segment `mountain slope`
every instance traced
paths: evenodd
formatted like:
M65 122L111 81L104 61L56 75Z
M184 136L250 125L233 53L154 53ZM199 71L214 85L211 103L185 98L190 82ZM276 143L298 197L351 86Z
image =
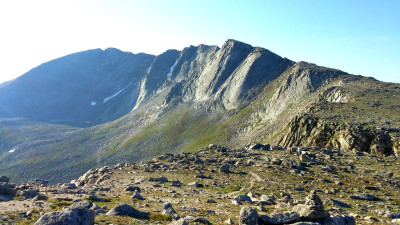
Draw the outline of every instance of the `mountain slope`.
M44 122L65 124L77 126L86 126L105 122L110 120L114 120L129 112L134 106L138 93L138 85L146 70L155 58L151 55L126 53L116 49L108 49L104 50L96 49L70 55L45 63L10 82L0 88L0 117L22 117ZM115 96L124 96L124 103L115 104Z
M1 115L0 124L0 174L4 174L16 181L24 181L38 177L46 179L53 183L71 179L93 167L97 167L119 162L139 162L167 152L193 151L213 143L219 143L232 147L259 142L281 145L285 147L306 145L385 154L398 154L400 150L399 136L400 116L397 112L400 107L400 89L398 84L386 83L305 62L293 62L265 49L228 39L221 47L203 45L191 46L180 51L169 50L159 56L125 53L115 49L87 51L49 62L49 64L63 64L63 69L70 68L65 60L71 57L77 57L72 65L78 65L82 69L66 70L75 73L70 77L51 66L48 73L46 65L33 69L43 71L37 75L31 72L10 83L3 84L0 88ZM35 90L49 88L50 84L55 84L59 92L32 92L27 105L18 104L24 100L23 88L32 81ZM100 69L103 62L110 62L107 70ZM82 76L81 82L76 83L69 80ZM76 106L60 108L66 102ZM12 118L10 111L22 118ZM95 87L88 85L97 80ZM50 113L40 115L41 110ZM96 101L96 105L91 106L91 101ZM45 96L53 100L45 101Z

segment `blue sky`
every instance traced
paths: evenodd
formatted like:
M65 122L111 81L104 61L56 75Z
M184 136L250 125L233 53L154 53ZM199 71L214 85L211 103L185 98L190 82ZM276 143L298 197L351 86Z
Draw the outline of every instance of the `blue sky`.
M144 1L126 0L67 1L41 0L30 1L5 0L0 2L0 62L0 82L11 79L44 62L75 52L96 48L115 47L125 51L159 54L168 49L181 49L190 45L207 44L221 46L226 39L235 39L257 46L263 47L291 60L312 62L322 66L332 67L354 74L374 77L380 80L400 83L400 36L400 1L394 0L283 0L242 0L204 0L200 1L190 0L148 0Z

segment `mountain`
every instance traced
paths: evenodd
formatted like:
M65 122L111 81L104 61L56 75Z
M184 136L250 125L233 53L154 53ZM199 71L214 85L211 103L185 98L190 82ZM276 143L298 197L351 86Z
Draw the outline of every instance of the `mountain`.
M293 62L261 47L256 47L234 40L228 40L220 47L203 45L187 47L181 51L169 50L157 56L127 53L116 49L97 49L73 54L45 63L14 80L0 85L0 173L9 176L13 181L22 182L35 178L42 178L54 183L67 181L92 168L120 162L139 162L166 153L191 152L213 143L220 143L233 148L257 142L267 143L284 147L297 146L317 146L325 148L351 150L385 155L400 154L400 118L400 85L395 83L384 83L371 78L348 74L340 70L328 68L305 62Z

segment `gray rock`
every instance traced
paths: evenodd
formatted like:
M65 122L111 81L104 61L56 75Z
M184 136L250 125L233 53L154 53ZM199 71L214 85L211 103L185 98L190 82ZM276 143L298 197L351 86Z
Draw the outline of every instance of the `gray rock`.
M44 201L48 199L48 197L46 195L42 194L38 194L37 196L32 199L35 201Z
M4 195L15 196L17 192L17 191L12 188L12 186L6 183L0 183L0 194Z
M182 218L180 219L175 221L169 224L172 225L190 225L185 221L186 220Z
M230 171L230 165L229 164L225 164L223 165L219 168L219 171L222 173L229 173Z
M213 199L209 198L208 200L207 198L207 203L218 203Z
M339 206L340 207L347 208L351 208L351 206L346 203L342 202L341 201L330 198L327 198L324 202L325 205Z
M71 225L93 225L94 223L95 214L93 210L89 210L84 208L66 208L64 209L59 211L47 213L42 216L35 224L36 225L62 225L66 224Z
M302 187L296 187L295 186L294 191L303 191L306 190Z
M144 200L145 199L141 196L143 195L138 194L140 193L135 192L132 197L132 199Z
M247 195L239 195L235 197L234 200L241 201L246 201L250 203L252 202L251 198Z
M89 201L80 201L71 205L69 208L82 208L89 209L94 211L96 215L100 214L104 214L106 213L104 209L100 207L96 204Z
M213 224L206 219L201 217L196 217L193 221L195 223L197 223L210 225Z
M65 183L60 187L67 189L76 189L77 188L76 184L72 183Z
M91 195L87 198L92 201L103 202L107 202L111 201L109 199L105 199L94 195Z
M163 183L168 182L168 178L164 177L161 177L157 178L149 178L149 181L154 182Z
M273 158L271 162L272 164L277 165L281 165L282 161L281 159L277 158Z
M232 199L232 204L237 205L242 205L244 204L239 201L235 199L233 201Z
M243 207L240 212L239 223L239 224L244 225L258 225L259 223L259 216L256 210L256 209L249 207Z
M192 182L188 184L188 186L193 187L200 187L199 183L196 181L194 182Z
M16 194L19 196L23 196L25 200L26 199L30 199L35 197L39 195L39 194L38 190L30 189L26 190L20 191Z
M297 212L285 212L287 213L276 214L271 217L279 223L277 224L283 224L292 223L298 220L299 220L300 216Z
M357 195L353 195L349 196L350 198L358 200L373 201L376 199L374 195L368 194L355 194Z
M354 218L350 216L343 215L341 216L329 217L324 219L323 222L324 225L356 225L355 219Z
M168 203L165 203L163 207L163 211L162 213L166 215L170 215L172 219L177 220L181 219L180 218L180 217L177 213L173 208L171 204L172 203L166 202Z
M260 216L260 220L261 220L263 224L285 224L292 223L300 219L300 215L296 212L287 212L285 213L275 214L270 216L264 215Z
M140 187L134 186L129 186L124 190L127 191L133 192L134 191L140 193L141 191Z
M127 204L121 204L119 205L114 207L105 215L123 216L128 216L136 218L145 218L150 216L150 213L144 212L137 210L131 206Z
M0 202L9 201L11 201L15 198L13 196L5 195L0 194Z

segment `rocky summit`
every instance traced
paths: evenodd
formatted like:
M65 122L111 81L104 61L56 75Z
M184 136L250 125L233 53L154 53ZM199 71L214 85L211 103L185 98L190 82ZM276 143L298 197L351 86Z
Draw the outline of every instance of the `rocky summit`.
M69 55L42 64L14 80L0 84L0 223L45 224L304 224L317 224L400 223L399 209L400 99L400 84L381 82L373 78L356 75L306 62L296 62L278 55L266 49L230 39L221 46L200 45L187 47L182 50L169 50L159 55L135 54L112 48L90 50Z
M399 170L400 162L396 156L385 157L372 154L363 154L335 149L304 148L300 154L277 146L267 148L263 145L257 144L238 149L232 149L215 144L191 153L165 154L148 161L138 163L120 164L92 169L68 183L50 185L45 181L39 179L20 184L12 184L3 176L0 188L0 217L3 224L186 224L317 224L398 224L400 220L400 177ZM229 165L229 170L220 169ZM301 154L308 157L305 161Z

